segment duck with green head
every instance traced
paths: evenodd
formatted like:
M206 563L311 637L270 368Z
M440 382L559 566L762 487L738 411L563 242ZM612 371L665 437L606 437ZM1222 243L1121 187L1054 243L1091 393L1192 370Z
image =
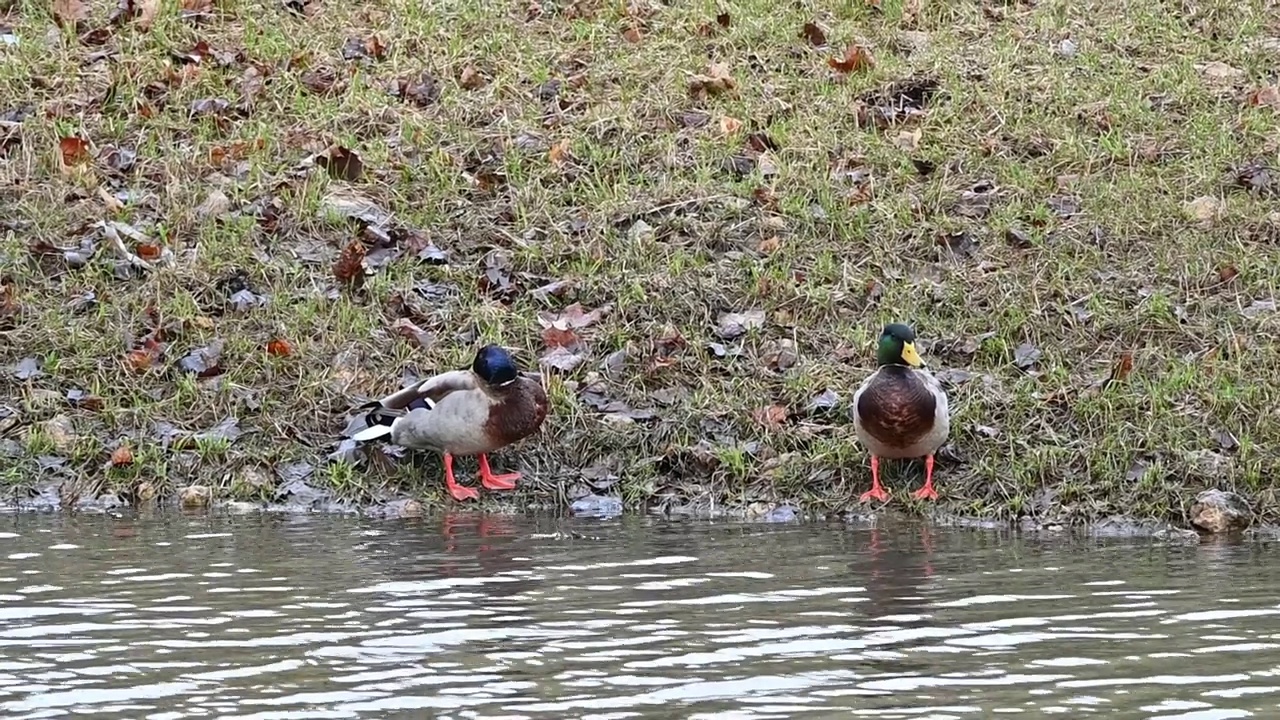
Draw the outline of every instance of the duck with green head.
M873 499L885 502L890 498L879 481L879 458L901 459L925 457L926 483L912 495L917 499L937 499L932 480L934 454L947 439L949 432L949 413L947 397L940 384L925 368L915 345L916 336L912 328L904 324L892 323L884 327L877 346L877 369L860 385L853 398L855 432L860 441L871 452L872 488L859 498L864 502Z
M478 351L470 367L440 373L361 407L366 427L350 436L359 443L384 437L394 443L412 449L429 449L442 453L447 490L454 499L461 501L478 497L477 491L457 484L453 471L453 455L478 455L480 480L483 487L492 490L512 490L521 473L493 474L486 454L525 438L539 430L548 413L548 399L541 382L521 373L513 357L501 346L489 344Z

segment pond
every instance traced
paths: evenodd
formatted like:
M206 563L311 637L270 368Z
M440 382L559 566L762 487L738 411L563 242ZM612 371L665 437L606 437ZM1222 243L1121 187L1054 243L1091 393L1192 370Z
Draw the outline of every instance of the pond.
M417 520L376 521L324 516L193 517L174 513L143 518L25 514L0 517L0 714L7 718L407 718L796 718L800 717L985 718L1001 714L1159 718L1270 718L1280 706L1280 553L1267 544L1165 546L1149 541L1038 539L994 532L899 525L871 529L831 524L670 523L636 518L596 521L460 513Z

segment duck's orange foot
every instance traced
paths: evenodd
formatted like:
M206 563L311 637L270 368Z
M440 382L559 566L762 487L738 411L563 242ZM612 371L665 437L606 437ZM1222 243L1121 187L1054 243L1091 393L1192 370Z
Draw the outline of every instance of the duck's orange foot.
M479 493L474 489L459 485L455 483L447 483L447 490L454 500L461 502L468 500L479 498Z
M871 489L860 496L859 501L864 503L874 499L883 502L887 502L891 496L882 487L877 484Z
M918 500L937 500L939 496L931 484L927 484L912 494L912 497Z
M499 475L493 474L488 462L486 455L482 454L479 459L480 469L479 473L482 486L490 490L511 490L516 488L515 481L521 477L521 472L516 472Z

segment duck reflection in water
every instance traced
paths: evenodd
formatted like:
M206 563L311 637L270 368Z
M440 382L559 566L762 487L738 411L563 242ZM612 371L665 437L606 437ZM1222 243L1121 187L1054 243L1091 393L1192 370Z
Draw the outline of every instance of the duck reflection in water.
M871 529L866 553L849 565L856 577L863 578L867 590L868 602L865 607L868 617L929 615L930 599L921 592L933 579L933 539L927 526L922 525L915 529L905 528L896 531L885 528L875 527ZM909 625L927 624L927 618L919 617L905 622Z

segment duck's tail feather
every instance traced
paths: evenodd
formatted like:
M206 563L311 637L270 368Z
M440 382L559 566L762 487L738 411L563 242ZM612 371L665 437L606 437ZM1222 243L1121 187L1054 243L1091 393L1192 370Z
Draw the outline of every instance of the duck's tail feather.
M423 407L429 410L433 408L434 404L430 399L422 398L422 403L415 402L403 409L387 408L377 401L369 402L358 409L371 409L365 416L366 428L352 434L351 439L361 443L390 435L394 424L399 418L403 417L411 410Z

